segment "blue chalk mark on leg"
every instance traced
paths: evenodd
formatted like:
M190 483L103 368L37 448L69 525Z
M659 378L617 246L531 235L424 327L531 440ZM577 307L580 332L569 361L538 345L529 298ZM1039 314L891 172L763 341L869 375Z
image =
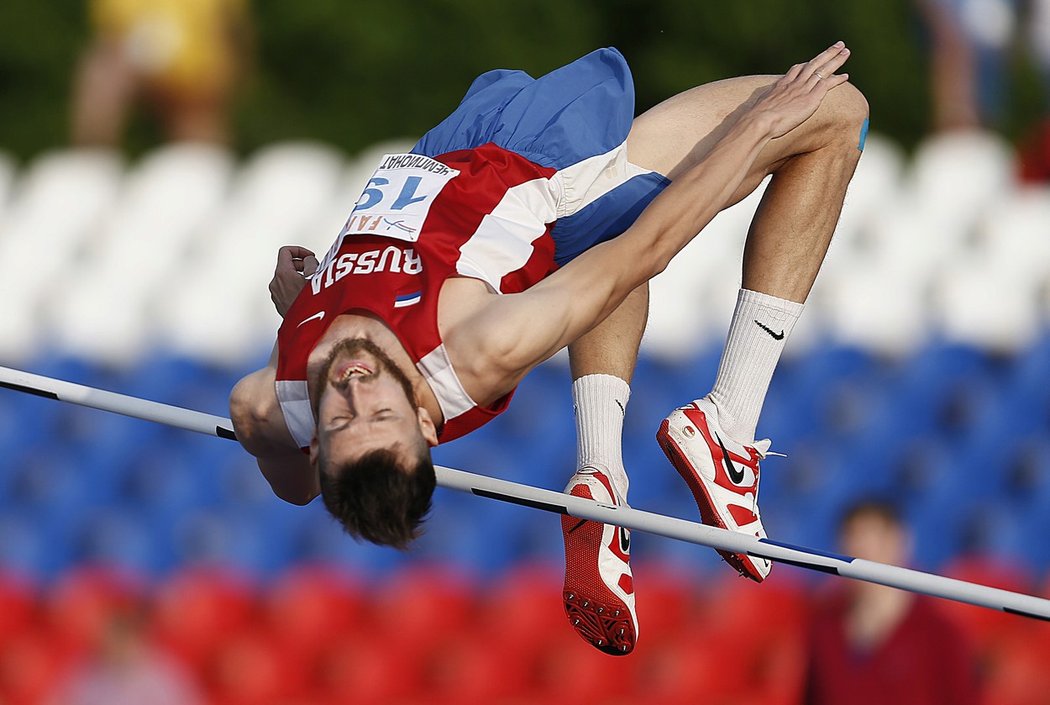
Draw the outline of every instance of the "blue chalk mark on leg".
M863 151L865 144L869 128L869 118L865 118L860 131L859 141L857 147L858 151Z

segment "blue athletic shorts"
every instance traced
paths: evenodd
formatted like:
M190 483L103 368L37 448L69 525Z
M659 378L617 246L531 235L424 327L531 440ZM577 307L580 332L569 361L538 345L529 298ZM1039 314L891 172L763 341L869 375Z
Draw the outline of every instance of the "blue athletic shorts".
M537 79L517 70L493 70L478 76L455 111L421 139L411 151L431 157L492 143L540 165L558 170L563 195L552 231L557 264L564 264L596 244L620 235L670 182L666 177L628 162L625 143L634 117L634 91L631 73L623 56L613 48L600 49Z

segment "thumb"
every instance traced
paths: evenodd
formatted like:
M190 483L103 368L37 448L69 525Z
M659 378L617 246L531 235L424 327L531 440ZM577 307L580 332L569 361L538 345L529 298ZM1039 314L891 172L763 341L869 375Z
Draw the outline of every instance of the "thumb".
M312 253L304 258L303 263L304 268L303 271L304 276L311 276L316 272L319 266L319 262Z

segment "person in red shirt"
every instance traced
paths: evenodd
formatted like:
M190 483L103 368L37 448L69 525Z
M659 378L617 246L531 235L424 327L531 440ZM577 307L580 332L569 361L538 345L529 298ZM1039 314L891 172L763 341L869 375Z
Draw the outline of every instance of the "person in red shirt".
M979 698L975 656L960 629L941 613L935 600L893 588L860 581L840 582L828 600L821 600L813 618L809 639L805 705L977 705ZM909 558L911 539L894 506L878 500L864 500L846 511L840 526L840 540L843 551L852 556L903 566Z

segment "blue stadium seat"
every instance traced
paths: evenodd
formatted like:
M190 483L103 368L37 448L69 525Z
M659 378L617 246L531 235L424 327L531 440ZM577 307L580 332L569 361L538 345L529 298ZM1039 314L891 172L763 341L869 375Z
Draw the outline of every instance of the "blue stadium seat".
M199 508L178 517L169 530L178 564L193 566L223 566L256 577L268 576L286 563L293 537L266 530L256 516L223 506Z
M345 533L319 502L315 502L303 509L304 517L295 534L291 537L291 561L307 564L318 562L334 563L346 568L355 574L372 578L377 578L396 570L410 559L407 555L393 549L375 546L365 542L357 542Z
M116 507L97 508L87 513L74 526L70 548L70 559L72 563L100 564L117 567L139 575L158 575L171 567L174 561L172 556L164 551L165 547L150 531L153 523L144 510L130 505Z
M0 513L0 570L38 580L51 575L57 567L63 567L66 561L62 554L63 542L60 537L56 538L48 525L41 522L41 517L30 511L9 508ZM49 549L49 545L54 545L56 550Z

